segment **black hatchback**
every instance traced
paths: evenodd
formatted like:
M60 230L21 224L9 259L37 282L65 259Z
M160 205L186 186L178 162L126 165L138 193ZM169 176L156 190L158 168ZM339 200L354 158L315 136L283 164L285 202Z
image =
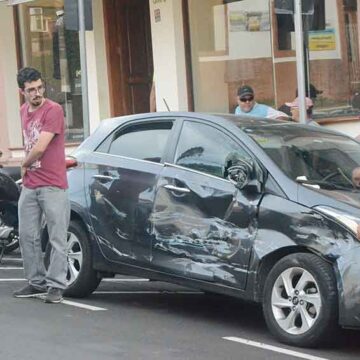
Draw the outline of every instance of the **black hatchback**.
M265 319L270 330L280 341L299 346L313 346L327 338L338 326L355 328L360 326L360 193L356 179L360 164L360 144L348 137L321 128L277 121L245 118L235 116L169 112L140 115L104 120L96 131L73 153L78 164L68 172L72 208L68 247L68 295L82 297L94 291L102 277L127 274L180 284L210 292L216 292L262 303Z

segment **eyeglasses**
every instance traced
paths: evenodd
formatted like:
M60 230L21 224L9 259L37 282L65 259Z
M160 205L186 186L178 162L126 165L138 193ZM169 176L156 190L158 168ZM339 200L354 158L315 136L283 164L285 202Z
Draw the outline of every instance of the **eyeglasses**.
M37 94L38 92L41 96L44 93L45 89L44 85L39 85L41 86L30 88L24 89L25 92L29 95L33 96Z
M244 102L252 102L254 99L254 97L244 97L239 99L241 100L239 101Z

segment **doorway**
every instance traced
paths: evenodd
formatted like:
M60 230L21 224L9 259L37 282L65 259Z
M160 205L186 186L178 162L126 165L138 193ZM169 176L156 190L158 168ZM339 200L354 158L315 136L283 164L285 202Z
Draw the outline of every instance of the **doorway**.
M153 64L150 21L149 0L104 0L105 39L107 46L108 78L109 78L110 96L111 115L116 116L140 113L149 112L150 108L150 94L153 77Z

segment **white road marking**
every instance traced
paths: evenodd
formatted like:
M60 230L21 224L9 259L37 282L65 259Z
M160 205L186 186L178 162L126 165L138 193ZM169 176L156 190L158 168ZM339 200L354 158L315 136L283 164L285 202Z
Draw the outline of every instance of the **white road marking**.
M12 261L21 262L23 261L22 258L9 258L5 257L1 260L4 261Z
M0 267L0 270L23 270L23 267Z
M4 279L0 279L0 282L11 282L22 281L26 281L26 279L16 278L2 278Z
M104 279L101 281L110 282L146 282L150 280L148 279L139 279L135 278L137 279ZM4 282L19 281L24 281L27 279L17 278L2 278L4 279L0 279L0 282ZM5 268L8 269L10 268ZM0 269L1 271L1 267Z
M160 290L158 291L96 291L92 294L197 294L195 295L203 294L202 292L182 291L174 291Z
M148 282L149 280L150 279L140 278L123 278L125 279L119 278L105 278L101 280L107 282Z
M224 340L227 340L244 344L246 345L264 349L296 357L311 360L329 360L324 358L323 358L303 353L282 348L253 341L241 338L235 337L223 337Z
M95 306L85 304L72 301L66 300L64 300L60 303L67 305L76 307L93 311L108 311L106 310L108 309Z

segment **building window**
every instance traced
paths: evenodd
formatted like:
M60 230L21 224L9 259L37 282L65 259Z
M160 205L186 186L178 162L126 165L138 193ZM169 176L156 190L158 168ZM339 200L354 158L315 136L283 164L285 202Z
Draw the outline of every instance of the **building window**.
M50 99L60 104L63 108L65 116L66 128L66 139L67 143L79 142L83 140L82 92L81 85L81 74L79 40L79 36L78 31L72 30L68 30L65 25L65 19L64 0L51 1L43 0L41 1L34 1L18 6L19 16L19 31L21 38L22 66L29 66L38 69L42 74L45 81L46 91L46 96Z
M323 5L323 9L315 9L315 11L322 12L324 19L318 16L314 16L315 22L311 28L307 31L307 35L308 61L308 69L307 73L309 74L308 84L313 85L317 89L316 93L310 94L310 96L315 96L314 100L315 104L315 117L329 119L358 117L360 106L360 80L359 71L360 65L359 58L357 2L346 0L325 0Z
M191 62L195 111L233 112L237 105L236 98L238 87L245 84L252 86L256 92L256 101L275 106L271 26L270 0L243 0L235 1L213 0L188 0L191 52L192 60Z

